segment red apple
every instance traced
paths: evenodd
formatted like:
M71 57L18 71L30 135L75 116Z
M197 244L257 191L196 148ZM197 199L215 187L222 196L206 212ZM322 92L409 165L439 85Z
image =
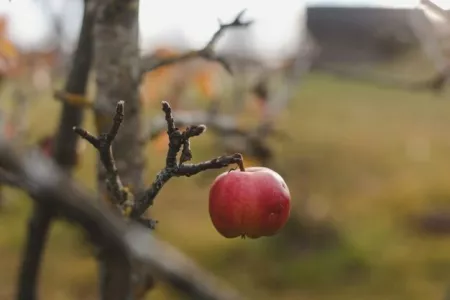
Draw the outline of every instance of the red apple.
M257 238L264 236L271 236L277 233L285 224L290 214L291 200L289 189L281 176L273 170L263 167L250 167L243 171L237 170L223 173L216 178L211 187L209 197L209 211L212 222L217 231L226 238L244 237Z

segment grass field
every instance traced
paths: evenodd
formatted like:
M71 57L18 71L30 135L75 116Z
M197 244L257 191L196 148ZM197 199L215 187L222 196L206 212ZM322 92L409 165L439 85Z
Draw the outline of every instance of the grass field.
M224 239L212 228L207 209L208 185L218 172L212 171L197 178L179 178L166 185L152 209L152 215L160 221L156 235L178 247L204 267L243 291L251 299L321 299L325 300L400 299L410 300L443 299L446 287L450 282L450 237L432 237L417 233L407 224L408 215L428 209L448 207L450 201L450 95L435 96L431 94L378 88L313 73L304 81L292 106L282 117L278 125L290 137L274 144L277 154L276 164L290 187L294 203L293 220L300 219L305 216L330 223L334 234L320 238L329 242L324 246L305 245L305 233L292 221L278 237L254 240ZM65 223L59 223L53 228L44 263L41 289L42 299L53 300L96 299L96 266L78 231ZM8 191L9 202L0 215L0 299L12 299L27 216L31 208L24 195L15 191ZM49 101L36 104L30 117L36 136L51 132L57 119L58 104ZM89 188L94 188L94 150L89 148L77 173L77 178ZM193 148L196 161L222 154L212 147L214 136L210 133L195 140ZM163 154L148 145L148 182L163 165ZM161 284L148 297L154 300L179 299L168 288ZM42 115L49 121L41 125Z

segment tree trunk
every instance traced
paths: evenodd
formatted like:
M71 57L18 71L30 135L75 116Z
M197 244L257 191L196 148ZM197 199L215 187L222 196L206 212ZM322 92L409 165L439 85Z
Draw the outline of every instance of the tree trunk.
M105 133L109 131L118 100L125 100L125 120L117 136L113 147L114 155L119 172L125 185L133 189L133 193L138 193L144 189L143 181L144 161L140 142L141 128L140 112L141 108L138 91L140 76L139 70L138 27L138 0L105 0L100 5L94 31L95 46L94 53L95 57L94 68L96 76L97 95L95 105L96 122L98 133ZM100 191L106 193L105 187L106 171L98 160L98 183Z
M96 126L99 134L108 132L110 128L117 103L121 100L125 100L125 119L114 141L113 149L115 162L124 185L129 187L135 195L143 192L145 188L143 179L144 169L144 160L141 141L141 104L138 91L140 81L139 54L138 10L139 0L105 0L99 6L94 32L95 45L94 52L95 57L94 64L97 92L95 107ZM114 268L114 261L108 260L107 249L102 249L99 254L100 280L102 300L107 298L106 291L115 284L108 276L110 269ZM134 266L133 279L133 290L128 299L141 297L153 284L151 277L139 270L138 266ZM106 171L98 158L97 163L98 184L99 192L105 196L107 192L105 183Z
M65 91L68 93L79 95L85 95L86 93L92 57L92 29L94 20L95 6L95 1L85 0L85 11L78 44L77 55L74 56L72 63L72 72L68 78ZM54 144L54 158L58 165L68 171L75 167L77 160L77 143L80 137L73 132L73 127L81 125L83 118L83 107L78 107L68 102L63 102L60 117L58 130L55 137Z

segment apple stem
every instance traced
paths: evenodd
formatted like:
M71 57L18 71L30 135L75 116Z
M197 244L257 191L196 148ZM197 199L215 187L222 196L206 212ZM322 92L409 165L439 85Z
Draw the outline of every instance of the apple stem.
M239 167L240 171L244 172L246 171L245 169L243 159L241 155L241 158L237 163Z

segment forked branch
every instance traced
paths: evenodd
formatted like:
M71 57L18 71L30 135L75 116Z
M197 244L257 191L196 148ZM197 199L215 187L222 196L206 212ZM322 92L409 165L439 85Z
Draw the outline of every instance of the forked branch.
M143 74L154 70L158 68L172 64L190 59L199 57L208 60L217 62L223 66L229 73L232 73L231 67L229 65L223 58L219 56L215 53L214 48L220 38L226 30L233 28L247 27L253 23L253 21L242 21L242 17L246 10L242 10L235 18L232 22L228 23L222 23L219 19L219 28L213 35L206 45L202 49L189 51L181 55L160 60L157 62L150 62L150 65L144 66L142 72Z
M191 126L182 131L176 128L170 105L165 100L162 104L162 108L165 114L165 118L167 123L167 131L169 138L169 148L167 153L166 164L165 168L158 173L155 180L150 188L145 192L143 196L137 199L131 214L131 218L138 218L152 205L155 198L165 183L173 177L187 176L191 176L205 170L222 168L234 164L238 164L241 170L244 170L242 155L238 153L232 155L219 157L211 160L196 164L185 164L192 159L192 153L190 149L190 138L197 136L203 133L206 129L206 125ZM181 150L181 155L177 163L177 156Z
M108 189L115 204L118 205L124 215L128 215L133 219L141 222L152 228L156 223L152 220L145 220L142 216L149 207L153 204L154 200L162 188L172 177L191 176L206 170L223 168L233 164L237 164L241 170L245 170L242 155L237 153L194 164L186 163L191 160L193 156L190 147L190 139L200 135L207 130L205 125L195 125L187 127L184 131L179 130L176 126L171 107L168 102L162 101L162 109L165 115L165 120L167 124L167 133L169 137L169 147L167 153L165 166L156 176L156 178L148 189L139 197L134 197L123 185L114 160L112 148L112 143L117 134L124 117L124 101L119 101L113 123L110 132L102 134L97 138L85 130L77 127L73 128L75 132L85 139L99 151L101 161L107 171L108 175L107 183Z
M87 131L78 127L74 127L73 130L81 137L88 141L92 146L98 150L100 157L100 159L107 172L106 184L111 197L115 204L122 205L128 200L129 192L124 187L120 178L114 159L112 149L112 144L118 132L124 117L124 101L119 101L116 108L116 113L113 120L113 123L109 132L102 134L98 137L96 137Z

